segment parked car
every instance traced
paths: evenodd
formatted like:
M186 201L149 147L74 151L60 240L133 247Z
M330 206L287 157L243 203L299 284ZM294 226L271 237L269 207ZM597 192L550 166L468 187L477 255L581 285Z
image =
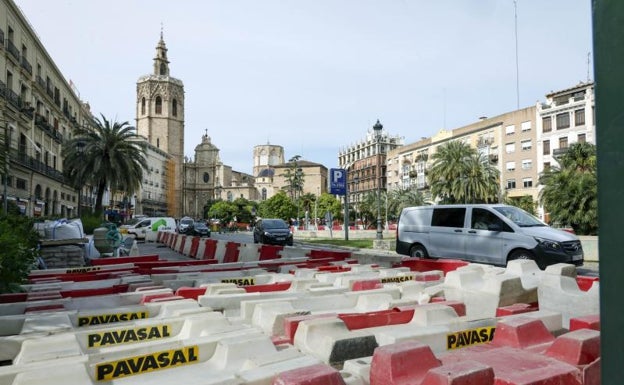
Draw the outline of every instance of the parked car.
M176 223L173 217L148 217L142 219L137 223L126 228L125 231L129 234L134 234L137 239L145 239L148 231L154 232L159 231L168 231L173 232L176 228Z
M400 215L397 232L396 252L414 257L453 258L476 262L505 266L509 260L520 259L534 259L541 269L549 265L559 263L569 263L578 266L583 265L584 255L580 240L574 235L567 232L552 228L522 209L508 205L500 205L474 204L470 205L450 205L411 207L403 209Z
M293 246L293 234L288 224L283 219L260 219L255 224L253 234L254 243L285 245Z
M192 230L193 235L204 236L210 237L211 235L211 231L206 222L202 221L197 221L199 222L195 222L193 228L193 232Z
M180 219L178 226L178 232L181 234L192 234L193 232L194 225L194 221L192 218L188 217L184 217Z

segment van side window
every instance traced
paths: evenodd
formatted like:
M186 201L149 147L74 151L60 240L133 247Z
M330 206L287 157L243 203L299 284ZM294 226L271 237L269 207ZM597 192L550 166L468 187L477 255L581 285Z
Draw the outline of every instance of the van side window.
M463 228L466 209L464 208L437 208L433 210L432 221L432 226L446 227Z
M484 209L478 208L474 208L472 211L471 224L471 228L474 229L489 230L490 226L494 225L498 227L499 231L510 232L514 231L503 221L490 211Z

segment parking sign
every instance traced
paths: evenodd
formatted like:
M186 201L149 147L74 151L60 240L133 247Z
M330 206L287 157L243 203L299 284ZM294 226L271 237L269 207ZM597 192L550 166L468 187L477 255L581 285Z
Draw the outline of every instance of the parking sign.
M330 184L330 194L343 196L346 195L347 174L345 169L330 169L329 177L330 181L329 186Z

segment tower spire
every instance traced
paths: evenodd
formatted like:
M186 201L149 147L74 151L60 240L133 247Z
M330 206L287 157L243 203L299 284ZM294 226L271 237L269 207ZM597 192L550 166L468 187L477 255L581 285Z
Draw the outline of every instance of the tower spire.
M163 27L161 22L160 40L157 45L156 50L156 55L154 59L154 75L160 75L169 76L169 62L167 58L167 49L164 41L163 32Z

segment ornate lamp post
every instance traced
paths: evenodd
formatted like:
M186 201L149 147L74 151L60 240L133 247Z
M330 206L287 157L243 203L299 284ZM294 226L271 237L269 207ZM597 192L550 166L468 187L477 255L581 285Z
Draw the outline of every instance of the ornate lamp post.
M383 126L378 119L376 123L373 127L376 142L377 152L376 150L377 170L378 170L377 175L378 180L377 181L377 228L376 239L383 239L383 233L381 225L381 183L382 179L381 172L381 139L382 135L381 134Z

